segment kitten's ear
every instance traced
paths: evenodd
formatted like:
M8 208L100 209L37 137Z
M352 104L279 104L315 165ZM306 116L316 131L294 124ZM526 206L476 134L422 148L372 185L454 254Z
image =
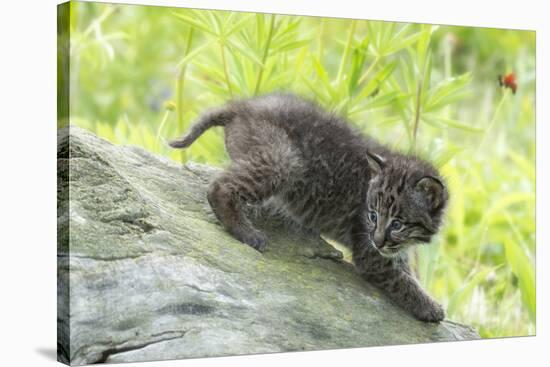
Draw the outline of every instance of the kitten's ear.
M441 180L435 177L431 176L423 176L415 185L415 189L422 193L432 211L438 209L443 205L447 195L445 186Z
M376 154L367 151L366 155L367 161L369 165L369 166L373 171L375 174L379 174L382 170L385 164L385 162L383 158Z

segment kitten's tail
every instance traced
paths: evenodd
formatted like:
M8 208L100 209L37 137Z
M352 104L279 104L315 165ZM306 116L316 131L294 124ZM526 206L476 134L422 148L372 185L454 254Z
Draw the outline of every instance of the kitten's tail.
M179 148L183 149L188 147L201 135L210 128L214 126L224 126L232 120L235 115L232 111L225 109L219 109L207 113L201 116L198 121L194 123L186 134L180 138L170 141L169 145L174 148Z

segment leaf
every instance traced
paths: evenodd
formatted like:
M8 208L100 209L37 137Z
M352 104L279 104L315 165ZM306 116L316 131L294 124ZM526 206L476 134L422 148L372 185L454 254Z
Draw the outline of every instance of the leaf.
M464 221L466 209L465 208L466 197L465 188L465 183L458 168L454 165L446 165L440 169L449 187L450 197L449 210L449 220L454 224L453 229L456 233L458 244L461 248L465 238L465 228Z
M222 29L222 22L220 16L217 11L209 11L205 13L210 17L210 21L211 27L213 27L215 31L215 34L220 35L221 35Z
M529 179L530 181L535 182L536 178L536 174L534 162L531 161L511 150L508 153L510 157L514 162Z
M334 89L331 84L328 74L324 67L320 62L317 57L313 55L312 57L313 63L314 68L316 72L326 91L328 92L332 99L336 100L338 97Z
M506 238L504 242L506 259L512 271L518 279L518 283L522 296L524 302L527 307L530 316L533 321L536 319L536 298L535 281L534 266L529 259L523 248L516 242L509 238Z
M367 21L367 25L368 33L369 37L372 41L369 48L373 51L374 56L380 56L379 50L380 48L380 42L381 32L379 32L379 29L378 22L371 21Z
M292 39L296 39L297 35L298 27L300 23L299 21L297 22L290 23L285 27L282 23L284 22L279 22L277 25L277 30L274 36L273 43L275 44L287 42Z
M428 95L425 103L424 110L428 112L436 110L458 99L463 98L466 92L464 88L471 80L471 73L466 73L458 77L446 79L428 92Z
M445 165L460 152L464 150L463 148L453 147L452 146L438 152L433 159L434 164L437 168L441 168Z
M186 64L190 61L196 56L204 50L211 46L212 42L213 44L217 40L213 39L206 43L199 47L198 47L189 53L181 59L177 65L177 68L179 68Z
M378 81L380 83L384 81L392 74L395 69L397 65L397 61L393 61L384 66L373 78L373 79Z
M217 34L213 31L210 29L209 25L203 23L195 19L183 14L179 13L173 13L178 19L197 29L202 31L208 34L216 36Z
M524 203L530 203L535 201L535 194L530 192L511 192L500 196L498 200L487 210L485 218L489 219L493 213L498 213L509 207L513 205Z
M452 315L456 313L459 307L463 305L468 303L467 300L471 295L474 289L486 280L487 276L492 272L496 271L501 265L489 268L479 271L474 275L461 287L454 292L450 298L447 308L448 315Z
M430 114L425 114L421 116L421 120L434 127L439 128L443 128L447 127L467 132L474 133L482 133L485 129L474 127L465 123L456 120L443 117L436 117Z
M402 38L412 26L412 24L410 23L405 23L394 36L393 38L396 39Z
M381 31L380 44L380 48L383 49L387 48L393 39L394 32L396 24L395 22L380 22Z
M418 32L416 33L411 35L401 40L397 39L393 42L390 45L387 49L383 49L383 51L381 52L384 56L388 56L409 46L418 40L422 34L422 32Z
M428 51L427 56L427 61L424 65L423 67L422 78L423 76L422 85L422 91L424 91L421 96L421 104L423 110L425 106L427 99L427 95L426 90L427 92L430 88L431 81L432 65L432 55L431 51Z
M401 116L397 115L393 115L384 118L376 122L376 125L381 125L381 126L385 125L389 125L390 126L395 124L401 121Z
M244 47L233 40L229 39L228 38L227 42L230 47L233 48L239 52L250 60L257 64L258 66L263 67L264 67L264 65L260 59L253 53L249 51Z
M348 81L348 94L352 96L357 86L358 81L364 64L366 53L364 48L360 47L353 50L351 62L351 74Z
M396 91L392 91L381 95L378 95L367 102L362 110L371 110L388 106L395 101L401 97L403 97L401 93Z
M358 99L365 98L369 97L376 89L381 87L384 82L391 76L397 65L396 61L387 64L378 71L368 82L358 95L357 97Z
M300 40L296 41L292 41L285 44L279 45L275 47L272 47L271 50L270 54L273 53L283 52L293 50L304 46L309 44L311 40Z
M325 104L328 104L328 100L327 96L322 93L323 88L319 88L312 83L309 77L302 75L301 74L300 79L317 98Z
M227 25L232 23L233 19L237 14L236 12L229 12L229 15L224 18L222 29L226 29Z
M226 32L225 31L225 36L227 37L240 30L245 26L246 26L252 15L250 14L249 14L245 16L236 23ZM234 14L232 11L230 14Z
M265 22L265 14L256 13L256 45L260 45L261 41L262 40L264 36Z
M401 72L401 75L406 85L406 90L411 96L415 94L416 92L416 84L414 78L414 76L409 63L407 63L403 57L399 57L399 68Z
M425 60L429 49L429 45L431 40L431 25L422 25L422 29L423 29L420 33L419 41L418 42L416 51L417 55L417 64L420 70L424 69L425 64Z

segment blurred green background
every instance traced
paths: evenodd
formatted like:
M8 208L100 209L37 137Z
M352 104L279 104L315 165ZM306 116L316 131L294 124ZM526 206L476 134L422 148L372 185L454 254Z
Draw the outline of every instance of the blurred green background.
M192 160L222 167L227 161L221 129L211 129L186 152L170 150L165 141L182 134L197 115L230 99L283 90L303 95L348 118L359 129L398 150L417 153L435 163L450 185L451 199L446 226L431 246L421 246L413 260L422 284L447 307L448 318L475 326L484 338L535 334L535 32L524 31L260 14L139 6L72 2L70 6L70 45L67 34L60 34L60 62L62 52L70 52L70 74L61 62L58 72L58 128L70 123L86 128L114 143L136 145L178 161ZM514 72L517 79L517 93L499 86L498 76Z

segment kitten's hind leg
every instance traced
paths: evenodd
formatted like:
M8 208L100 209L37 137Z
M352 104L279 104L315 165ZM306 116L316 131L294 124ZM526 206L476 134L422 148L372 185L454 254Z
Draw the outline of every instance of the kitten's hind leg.
M267 151L250 151L247 160L236 162L221 176L216 179L210 186L208 193L208 200L217 218L234 237L260 251L264 251L267 244L267 239L264 233L254 227L250 220L246 215L245 210L247 205L257 205L277 193L285 181L287 174L281 165L279 160Z
M248 175L239 173L232 171L228 171L218 178L210 185L207 198L216 216L226 229L230 233L238 240L247 244L260 251L264 251L267 243L267 238L262 232L255 228L245 214L243 208L247 201L257 196L255 192L258 189L247 184L248 179Z

